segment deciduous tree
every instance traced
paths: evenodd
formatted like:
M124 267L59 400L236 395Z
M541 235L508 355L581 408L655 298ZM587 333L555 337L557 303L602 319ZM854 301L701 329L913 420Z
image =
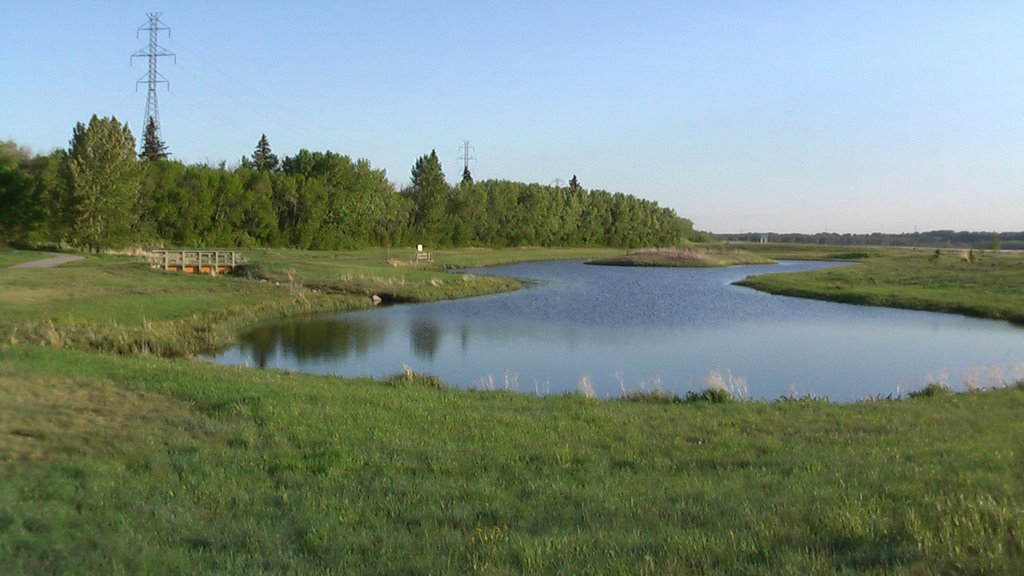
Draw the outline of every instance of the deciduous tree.
M0 241L17 241L24 240L29 232L40 224L43 216L42 204L37 197L37 192L29 173L22 169L21 164L28 151L22 151L12 142L0 142Z
M94 115L87 126L78 122L73 132L66 170L71 203L71 240L80 246L98 251L103 248L125 245L131 241L137 220L140 183L140 171L135 149L135 139L127 125L123 125L115 118L100 118Z

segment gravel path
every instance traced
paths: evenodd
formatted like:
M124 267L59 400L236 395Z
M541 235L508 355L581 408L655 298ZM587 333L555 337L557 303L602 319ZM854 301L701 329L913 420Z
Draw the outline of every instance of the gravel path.
M83 256L67 254L51 254L49 258L21 263L10 267L13 268L22 269L35 268L52 268L66 263L84 259Z

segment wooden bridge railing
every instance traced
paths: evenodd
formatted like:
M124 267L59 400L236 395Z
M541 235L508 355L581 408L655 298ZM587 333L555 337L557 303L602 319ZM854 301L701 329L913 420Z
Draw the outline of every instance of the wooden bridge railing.
M213 275L232 272L241 262L240 252L225 250L189 250L153 250L149 252L150 264L168 271L180 271L188 273L209 274Z

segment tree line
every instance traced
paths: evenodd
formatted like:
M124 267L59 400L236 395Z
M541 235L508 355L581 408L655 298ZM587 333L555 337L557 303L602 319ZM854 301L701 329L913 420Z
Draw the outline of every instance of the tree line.
M304 150L279 160L272 152L267 137L262 134L251 156L244 157L238 167L191 165L167 159L166 147L154 138L152 126L145 134L142 154L135 154L135 137L118 119L93 117L88 124L76 124L68 148L35 156L12 142L0 143L0 241L38 245L57 244L95 250L136 245L157 245L183 247L286 247L323 250L420 244L441 247L474 246L606 246L629 247L678 245L694 235L692 223L654 202L619 193L583 189L575 178L567 188L498 180L474 181L467 170L458 186L447 184L438 156L432 151L416 160L407 185L398 190L382 169L337 153Z
M747 233L714 235L719 240L758 243L762 237L773 243L817 244L843 246L881 246L943 248L964 248L1006 250L1024 250L1024 232L991 232L940 230L893 234L881 233L859 234L819 233L813 234L791 233Z

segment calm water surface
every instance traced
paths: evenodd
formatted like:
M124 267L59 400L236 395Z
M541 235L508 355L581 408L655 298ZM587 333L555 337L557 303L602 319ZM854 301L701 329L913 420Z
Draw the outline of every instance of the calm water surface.
M531 279L531 286L516 293L426 304L392 306L368 311L264 324L242 335L237 345L216 357L216 362L349 376L385 376L401 372L404 364L417 372L436 374L452 386L546 394L576 390L585 376L601 397L619 396L622 392L657 388L678 394L701 389L717 375L754 399L809 394L844 402L879 395L895 395L922 388L928 381L942 381L957 389L969 385L987 386L1024 377L1024 330L1006 323L942 314L854 306L770 295L730 284L751 274L804 271L836 264L786 261L778 265L704 269L636 268L589 266L579 262L543 262L472 271Z

